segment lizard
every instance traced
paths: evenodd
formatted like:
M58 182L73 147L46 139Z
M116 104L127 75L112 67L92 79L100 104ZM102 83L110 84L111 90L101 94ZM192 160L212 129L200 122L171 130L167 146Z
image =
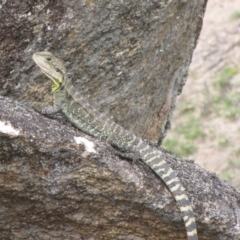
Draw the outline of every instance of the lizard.
M135 154L157 174L164 182L173 195L180 208L185 225L188 240L198 240L195 218L192 207L184 188L179 179L176 172L172 170L163 157L163 152L150 146L147 142L126 130L90 105L74 87L67 75L67 71L62 61L55 57L50 51L35 52L32 57L35 63L39 66L42 71L52 82L53 105L43 108L41 112L44 114L52 114L61 110L70 122L76 127L82 131L94 137L104 141L123 152L127 152Z

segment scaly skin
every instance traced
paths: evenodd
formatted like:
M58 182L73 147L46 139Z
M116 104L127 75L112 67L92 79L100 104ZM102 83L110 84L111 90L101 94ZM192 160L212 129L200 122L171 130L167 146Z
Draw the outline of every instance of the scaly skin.
M43 72L46 75L52 80L52 91L54 98L54 105L46 108L41 111L45 114L51 114L61 110L65 114L69 121L75 125L79 129L95 137L103 140L125 152L137 154L143 162L150 166L166 184L172 193L179 205L182 213L185 226L187 232L188 240L198 240L195 220L191 204L179 179L176 174L168 165L164 159L162 152L151 147L140 138L137 137L103 115L86 102L74 88L71 84L67 76L67 73L63 63L50 52L38 52L33 54L33 59Z

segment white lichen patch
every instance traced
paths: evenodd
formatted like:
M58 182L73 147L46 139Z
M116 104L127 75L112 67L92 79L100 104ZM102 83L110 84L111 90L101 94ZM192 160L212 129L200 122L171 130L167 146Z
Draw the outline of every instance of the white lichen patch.
M5 134L7 135L14 136L18 136L20 132L20 131L16 129L8 122L4 122L0 121L0 132Z
M78 144L82 144L86 147L85 148L88 152L95 153L96 153L96 152L94 148L94 143L90 141L85 138L81 137L74 137L75 142Z

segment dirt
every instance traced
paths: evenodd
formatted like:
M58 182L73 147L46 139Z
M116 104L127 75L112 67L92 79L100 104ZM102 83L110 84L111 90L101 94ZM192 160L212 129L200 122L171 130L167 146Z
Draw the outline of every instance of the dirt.
M187 158L193 159L205 169L216 173L234 185L240 188L240 4L239 0L210 0L208 3L203 25L198 44L195 50L189 72L189 77L181 95L179 97L175 112L172 121L172 130L169 131L166 139L181 138L176 130L177 126L183 124L189 119L189 112L187 108L191 109L190 113L199 118L201 129L205 135L192 140L197 149L194 153L187 156ZM228 67L234 72L233 76L221 83L221 78ZM215 100L218 95L218 102ZM189 106L184 108L180 106Z

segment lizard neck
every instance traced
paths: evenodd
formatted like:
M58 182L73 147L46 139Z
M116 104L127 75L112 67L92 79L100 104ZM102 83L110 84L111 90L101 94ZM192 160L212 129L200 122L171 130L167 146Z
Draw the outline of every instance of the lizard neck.
M66 81L65 82L64 88L69 95L73 97L73 96L77 94L79 95L79 94L75 88L74 87L72 83L71 79L66 76L65 75L66 79L65 77Z

